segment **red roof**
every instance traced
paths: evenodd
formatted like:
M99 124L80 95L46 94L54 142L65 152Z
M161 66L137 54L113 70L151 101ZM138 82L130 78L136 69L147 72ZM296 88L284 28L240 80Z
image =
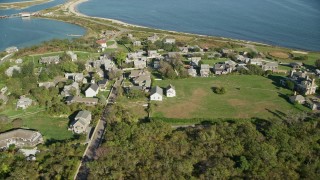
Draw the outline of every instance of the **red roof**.
M106 42L106 40L104 39L99 39L101 40L97 40L96 43L101 44L105 44Z

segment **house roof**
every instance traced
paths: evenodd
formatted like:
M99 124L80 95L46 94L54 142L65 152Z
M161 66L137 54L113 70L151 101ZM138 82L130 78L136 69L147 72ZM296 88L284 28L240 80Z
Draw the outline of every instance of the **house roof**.
M294 101L305 101L305 98L301 95L294 95L296 96L291 96L290 99Z
M106 85L108 81L107 79L102 79L104 80L100 80L96 83L99 85Z
M104 39L99 39L101 40L97 40L96 43L98 44L102 44L106 43L106 40Z
M94 91L98 91L99 86L96 84L91 84L91 86L87 89L92 89Z
M209 64L201 64L201 69L210 69L210 68Z
M90 115L91 117L91 112L86 110L82 110L84 111L80 111L75 118L76 119L80 118L85 119L89 119Z
M171 83L169 86L168 84L167 90L172 89L176 90L175 89L175 88Z
M0 134L0 147L3 147L7 145L6 139L16 138L21 138L29 140L30 142L34 142L42 138L42 136L39 132L31 130L25 129L15 129L17 130L13 130L3 133Z
M151 95L156 94L156 93L161 95L162 97L163 93L163 89L158 86L156 86L152 88L151 91Z

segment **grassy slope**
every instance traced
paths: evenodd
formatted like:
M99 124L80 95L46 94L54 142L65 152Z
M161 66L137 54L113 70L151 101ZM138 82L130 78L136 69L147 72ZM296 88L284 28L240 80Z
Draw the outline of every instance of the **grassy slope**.
M179 80L172 80L156 81L155 84L165 88L170 83L176 86L177 94L177 98L165 98L163 102L156 102L154 117L181 118L247 118L254 117L267 118L274 117L282 113L287 113L290 111L298 112L302 110L307 110L307 108L300 106L294 106L288 102L285 98L278 96L281 94L287 94L291 93L290 91L282 88L277 88L273 81L264 77L256 76L233 75L231 76L222 76L214 78L195 78ZM227 93L223 95L219 95L212 92L211 87L213 86L222 86L226 88ZM275 77L276 80L279 77Z
M23 119L23 126L27 128L36 129L40 131L44 136L47 139L55 139L59 140L64 139L68 139L72 137L72 133L71 132L67 130L69 119L66 117L52 117L51 115L47 115L43 110L45 109L37 106L32 106L25 110L20 109L18 110L12 109L8 109L0 113L0 114L4 114L8 116L12 119L19 118Z

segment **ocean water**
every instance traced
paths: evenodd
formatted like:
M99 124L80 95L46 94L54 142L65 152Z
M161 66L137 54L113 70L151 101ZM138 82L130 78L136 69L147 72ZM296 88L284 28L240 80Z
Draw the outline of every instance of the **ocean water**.
M219 36L252 41L293 48L307 50L320 51L320 0L220 0L142 0L91 0L79 5L78 9L81 12L88 15L115 19L134 24L155 28L207 35Z
M27 19L15 18L10 18L6 19L0 19L0 51L1 51L10 46L24 47L38 44L45 41L57 38L62 39L69 38L67 39L74 38L66 35L70 34L84 35L85 29L79 26L58 21L49 20L45 19L31 18ZM52 7L65 2L65 0L54 0L54 1L47 3L31 7L21 10L7 9L9 10L0 10L0 15L7 15L16 14L22 12L33 12ZM0 2L6 2L10 0L0 0ZM11 0L11 2L21 1L23 0Z
M85 29L79 26L71 24L58 21L54 21L50 20L33 18L29 19L15 18L9 18L7 19L0 19L0 50L4 50L6 48L11 46L15 46L19 47L19 48L38 44L41 42L57 38L61 39L72 38L67 34L77 34L82 35L85 33Z
M45 3L33 6L23 9L1 9L0 12L0 16L6 15L17 14L21 12L34 12L38 11L55 6L63 3L67 1L65 0L55 0ZM24 1L26 0L0 0L0 3L15 2L19 2Z

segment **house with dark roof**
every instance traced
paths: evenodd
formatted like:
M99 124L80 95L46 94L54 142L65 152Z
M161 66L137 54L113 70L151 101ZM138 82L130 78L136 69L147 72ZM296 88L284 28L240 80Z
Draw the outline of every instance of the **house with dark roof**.
M175 97L176 95L176 90L174 86L170 84L166 89L166 96L169 97Z
M69 96L68 98L67 96L66 103L69 105L75 103L79 103L84 104L88 106L90 106L97 105L98 103L98 98L85 98L78 96Z
M99 92L99 86L96 84L91 84L90 86L85 92L86 97L93 97L97 96L97 95Z
M151 89L150 98L151 101L162 101L163 97L163 89L158 86L157 86L155 87L154 87Z
M60 61L60 56L50 56L48 57L41 57L39 61L40 64L58 64Z

